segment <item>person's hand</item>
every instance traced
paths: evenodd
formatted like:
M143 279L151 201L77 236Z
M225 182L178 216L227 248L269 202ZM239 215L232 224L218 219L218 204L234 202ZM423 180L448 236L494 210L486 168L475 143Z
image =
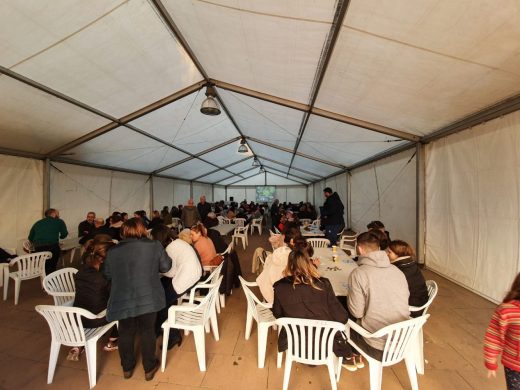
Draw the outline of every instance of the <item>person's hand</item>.
M490 370L488 369L487 373L487 377L488 379L491 378L496 378L496 370Z
M312 260L313 264L317 267L319 267L319 266L321 263L320 259L316 257L317 258L313 258Z

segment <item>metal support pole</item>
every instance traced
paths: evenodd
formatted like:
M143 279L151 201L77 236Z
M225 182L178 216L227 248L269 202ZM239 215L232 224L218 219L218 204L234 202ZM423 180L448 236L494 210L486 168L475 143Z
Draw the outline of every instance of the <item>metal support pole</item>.
M423 145L417 142L416 147L416 243L417 259L419 263L424 263L424 231L423 227L424 215L424 193L422 189L424 185L423 174L424 159L423 156Z
M193 183L194 182L190 181L190 199L193 199Z
M155 208L154 207L154 184L153 175L150 175L149 179L150 183L149 185L150 193L149 207L150 207L149 213L148 215L152 216L152 214Z
M51 200L50 199L50 173L51 169L50 160L49 158L46 158L44 163L43 188L43 212L50 207Z

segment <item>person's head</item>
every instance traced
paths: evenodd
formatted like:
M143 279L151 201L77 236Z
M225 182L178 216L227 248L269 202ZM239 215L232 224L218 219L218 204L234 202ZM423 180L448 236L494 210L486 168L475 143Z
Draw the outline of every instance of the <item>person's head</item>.
M122 221L122 215L120 214L113 214L111 218L111 223L114 224Z
M153 239L159 241L164 248L169 245L173 238L173 235L172 230L163 224L159 224L152 229L151 232Z
M386 250L386 251L391 262L395 261L399 258L405 257L409 257L415 260L415 252L413 248L409 244L404 241L400 240L395 240L390 242Z
M129 218L128 213L124 212L122 213L121 214L121 220L123 221L127 221Z
M190 234L192 242L196 243L201 237L207 237L207 231L203 224L201 223L196 223L196 224L192 226L190 230Z
M140 211L135 211L133 215L133 218L137 218L140 219L141 217Z
M187 203L188 206L193 206L194 204L194 202L192 198L190 198Z
M98 228L102 227L105 223L104 219L102 218L95 218L94 222L94 226L97 228Z
M97 238L93 240L89 240L86 247L86 251L85 264L98 270L105 259L109 248L115 245L111 240L102 240Z
M140 218L132 218L124 222L121 228L121 235L123 239L132 238L138 238L138 239L147 237L147 231L145 226Z
M165 212L169 212L168 206L163 206L163 207L162 211Z
M376 229L381 231L384 232L385 232L385 228L384 224L380 221L376 220L377 221L372 221L367 225L367 229L370 230Z
M153 213L153 218L160 218L160 214L158 210L154 210Z
M370 229L369 232L376 236L379 240L379 245L381 250L385 250L387 249L390 242L386 233L385 232L378 229Z
M380 244L378 236L372 232L368 231L370 232L365 232L360 234L357 238L357 245L356 249L358 254L363 256L375 251L380 250Z
M95 212L91 211L87 213L86 220L88 223L93 224L96 217L96 216Z
M178 234L178 238L186 242L191 245L193 243L191 239L191 230L187 228L185 229L184 229Z
M290 223L285 224L282 234L283 236L284 242L289 245L293 245L291 243L292 241L293 243L296 238L301 237L301 233L300 229L298 225L292 222L288 222Z
M306 284L312 286L313 288L320 289L320 288L316 286L316 282L320 277L316 267L312 262L309 255L306 241L302 238L297 240L293 249L288 256L287 266L284 271L284 276L291 276L293 279L293 285L300 284Z
M201 204L205 204L206 202L206 198L203 194L200 198L200 202Z
M57 216L57 210L52 208L46 209L44 213L45 217L56 218Z
M520 272L515 278L509 291L506 295L503 300L503 304L509 302L513 300L520 300Z
M323 191L325 197L327 198L331 195L332 195L333 192L331 188L330 187L326 187Z

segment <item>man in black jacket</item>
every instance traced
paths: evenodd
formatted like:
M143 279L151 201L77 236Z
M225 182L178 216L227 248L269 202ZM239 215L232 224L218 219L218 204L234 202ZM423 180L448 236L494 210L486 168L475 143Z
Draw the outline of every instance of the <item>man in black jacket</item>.
M200 196L200 201L197 205L197 209L199 213L200 217L200 221L204 222L209 212L211 212L211 205L208 203L206 203L206 199L205 195Z
M325 236L330 242L330 246L336 245L338 238L338 233L344 228L344 217L343 219L344 207L337 193L332 191L331 187L326 187L323 192L326 199L321 211L321 223L325 229Z
M91 211L87 213L86 220L82 221L78 226L78 236L81 240L82 237L89 236L95 228L94 225L94 221L96 217L96 214L92 211Z

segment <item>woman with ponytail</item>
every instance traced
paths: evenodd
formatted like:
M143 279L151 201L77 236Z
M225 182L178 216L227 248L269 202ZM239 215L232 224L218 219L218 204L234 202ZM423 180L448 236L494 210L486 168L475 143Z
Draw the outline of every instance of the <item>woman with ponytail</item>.
M506 295L502 303L498 306L493 315L486 332L484 343L484 353L485 365L488 370L488 378L496 377L496 372L498 368L498 359L501 354L501 362L504 367L507 386L508 390L516 389L520 389L520 280L520 273L515 278L510 291Z
M284 272L284 277L274 284L274 292L273 315L277 318L286 317L333 321L345 324L348 319L348 313L335 296L333 289L329 280L320 276L315 264L309 255L309 245L302 236L294 240L293 249L289 255L287 265ZM351 350L342 335L338 333L334 340L333 350L337 356L346 357ZM286 335L282 329L278 343L278 350L283 351L288 348Z

